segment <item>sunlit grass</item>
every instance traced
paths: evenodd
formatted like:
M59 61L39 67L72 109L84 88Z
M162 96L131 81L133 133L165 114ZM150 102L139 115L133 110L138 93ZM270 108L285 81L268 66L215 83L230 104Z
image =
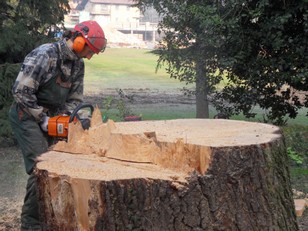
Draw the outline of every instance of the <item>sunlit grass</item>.
M155 89L165 90L182 88L185 84L178 81L178 80L170 78L164 69L159 69L156 73L156 65L158 57L153 54L149 53L149 50L141 49L118 49L115 48L111 49L107 49L104 53L94 57L89 61L85 60L86 67L85 90L87 92L103 91L105 89L116 88Z

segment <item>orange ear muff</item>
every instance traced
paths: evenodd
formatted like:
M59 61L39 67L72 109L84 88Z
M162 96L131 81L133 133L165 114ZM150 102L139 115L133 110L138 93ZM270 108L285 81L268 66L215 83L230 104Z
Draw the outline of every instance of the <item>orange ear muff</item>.
M80 52L84 49L85 43L85 39L81 36L79 36L75 38L73 42L73 50L76 52Z

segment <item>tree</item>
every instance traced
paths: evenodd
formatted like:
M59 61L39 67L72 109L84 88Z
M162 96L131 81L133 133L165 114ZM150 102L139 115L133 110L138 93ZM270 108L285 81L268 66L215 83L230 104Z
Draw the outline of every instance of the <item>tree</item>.
M36 0L21 0L17 1L13 0L0 0L2 8L0 10L1 17L0 18L0 32L2 36L0 47L0 64L5 62L12 63L17 63L22 61L25 55L35 47L43 42L50 41L53 36L52 30L62 24L63 27L64 15L70 10L68 0L48 0L44 1Z
M195 83L196 88L194 93L196 96L196 118L202 118L209 117L209 104L208 95L215 90L215 85L220 82L222 76L213 74L217 69L217 53L221 38L220 34L213 30L219 22L219 18L217 12L220 3L218 4L212 1L204 1L182 0L178 1L168 0L138 0L136 6L143 10L152 7L159 13L162 19L159 24L159 32L165 35L159 49L154 52L159 55L158 63L158 67L167 63L167 71L171 77L190 83Z
M307 0L271 1L266 0L258 1L218 0L220 1L206 0L201 1L189 0L174 1L152 0L136 0L136 6L143 10L152 5L163 18L159 25L159 31L165 34L161 48L155 52L159 55L158 66L165 63L170 76L189 83L196 82L196 89L197 117L208 117L208 95L214 92L216 84L227 74L228 85L221 92L216 91L213 102L217 109L230 115L242 112L247 118L255 115L250 111L257 105L269 111L266 118L277 124L282 123L285 115L295 119L299 108L308 105L306 96L305 100L300 100L297 91L307 91L307 29Z
M35 47L47 41L52 42L53 35L52 30L63 23L65 13L67 13L69 9L68 0L48 0L44 1L36 0L0 0L0 32L1 36L0 51L0 145L7 145L12 143L12 135L11 128L8 121L7 114L8 109L12 101L11 88L20 68L20 64L28 52L29 52Z
M264 120L278 125L282 125L286 123L286 116L292 118L296 117L300 108L304 107L308 107L308 55L308 36L307 11L308 5L306 0L294 1L296 0L274 1L260 0L262 1L243 1L241 4L236 1L228 1L232 10L230 16L225 19L225 22L236 19L237 24L232 24L232 27L226 27L223 35L227 38L222 48L225 52L228 61L225 70L227 70L229 82L222 92L217 93L215 98L217 106L224 106L220 109L225 110L232 114L242 112L248 117L256 115L250 112L254 106L258 106L267 111ZM222 101L226 101L230 106L225 107Z

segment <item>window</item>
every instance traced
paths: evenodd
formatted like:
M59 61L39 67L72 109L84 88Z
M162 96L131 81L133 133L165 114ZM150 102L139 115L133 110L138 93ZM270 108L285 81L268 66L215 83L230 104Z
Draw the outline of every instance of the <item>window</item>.
M101 4L100 6L100 10L103 11L108 11L108 6L104 4Z

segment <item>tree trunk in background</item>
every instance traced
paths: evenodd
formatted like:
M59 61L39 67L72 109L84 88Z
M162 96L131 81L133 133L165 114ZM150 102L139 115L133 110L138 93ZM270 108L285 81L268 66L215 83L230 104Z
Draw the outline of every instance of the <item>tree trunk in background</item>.
M206 74L205 65L203 61L198 60L196 63L196 118L209 118L209 111L208 92L208 81L206 77Z
M70 126L68 143L60 142L51 150L40 157L36 170L39 193L40 213L46 229L55 230L174 230L239 230L243 231L252 230L298 230L290 185L287 154L282 135L278 127L262 124L228 120L183 119L181 120L126 122L92 125L88 131L82 131L79 124Z

